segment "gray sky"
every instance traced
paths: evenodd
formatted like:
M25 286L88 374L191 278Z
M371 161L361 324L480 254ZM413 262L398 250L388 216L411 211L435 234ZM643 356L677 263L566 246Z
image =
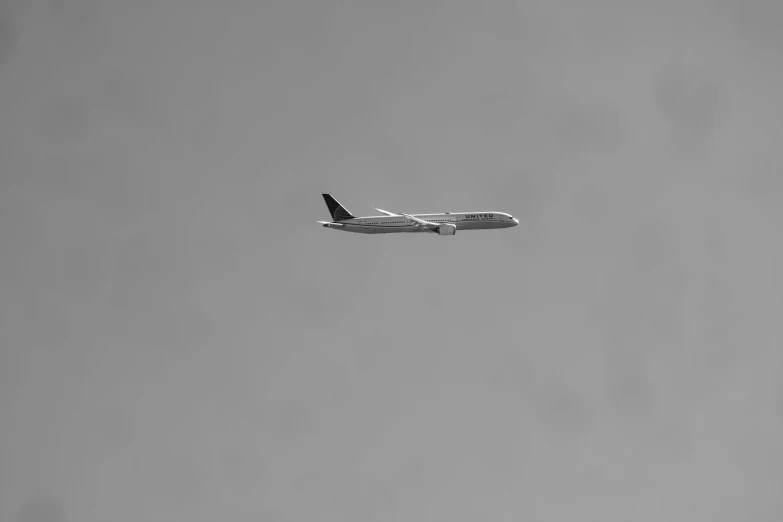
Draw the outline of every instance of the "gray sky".
M0 10L0 522L133 521L431 521L435 520L778 521L783 517L783 398L781 345L783 142L782 4L774 0L535 1L136 0L4 0ZM499 210L521 218L520 228L459 234L451 239L425 235L362 236L323 229L315 221L329 217L320 194L329 191L356 214L372 214L371 206L406 212Z

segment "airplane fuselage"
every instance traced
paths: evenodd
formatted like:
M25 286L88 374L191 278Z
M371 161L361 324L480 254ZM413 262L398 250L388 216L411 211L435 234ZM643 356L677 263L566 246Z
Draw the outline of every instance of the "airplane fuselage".
M411 216L433 223L454 225L457 230L472 230L510 228L519 225L518 221L510 215L502 212L465 212L461 213L411 214ZM359 217L323 224L324 227L351 232L369 234L380 234L410 232L432 232L419 226L414 222L404 216L373 216Z

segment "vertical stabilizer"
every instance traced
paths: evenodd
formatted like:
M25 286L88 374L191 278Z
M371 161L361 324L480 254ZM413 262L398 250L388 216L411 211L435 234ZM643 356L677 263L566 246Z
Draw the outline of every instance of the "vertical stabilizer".
M329 194L322 194L327 206L331 216L334 221L339 221L356 218L350 212L335 199Z

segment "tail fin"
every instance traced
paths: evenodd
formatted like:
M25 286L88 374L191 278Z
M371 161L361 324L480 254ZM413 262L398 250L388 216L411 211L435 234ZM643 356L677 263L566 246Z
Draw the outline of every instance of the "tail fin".
M339 221L356 218L350 212L329 194L322 194L327 206L330 213L334 221Z

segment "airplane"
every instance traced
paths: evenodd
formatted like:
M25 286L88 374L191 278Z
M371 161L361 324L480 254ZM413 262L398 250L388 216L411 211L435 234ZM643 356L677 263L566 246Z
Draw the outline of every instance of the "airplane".
M431 214L415 214L395 213L376 208L383 216L372 216L356 217L329 194L322 194L333 220L329 222L325 221L317 221L324 227L349 232L369 234L378 234L412 232L427 232L436 233L443 236L452 236L459 230L497 229L514 227L519 225L519 221L509 214L501 212L450 212Z

